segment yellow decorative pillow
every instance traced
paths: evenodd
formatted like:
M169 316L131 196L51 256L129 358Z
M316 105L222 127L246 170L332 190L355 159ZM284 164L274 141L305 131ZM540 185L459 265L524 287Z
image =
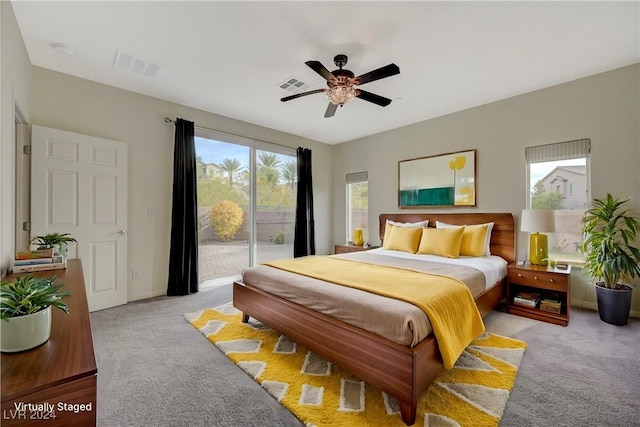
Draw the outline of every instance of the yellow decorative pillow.
M411 223L396 222L391 220L387 219L385 225L385 232L383 238L383 248L384 246L384 242L388 241L389 236L392 226L404 227L409 228L420 228L428 226L428 220Z
M491 256L490 247L491 235L494 224L494 222L491 222L483 224L465 225L469 231L465 230L465 234L463 236L463 240L462 247L460 255L477 256ZM475 239L479 237L473 236L474 242L466 242L468 238L467 233L471 233L477 231L474 227L482 228L486 227L486 231L479 231L484 237L484 250L483 254L478 254L479 252L475 244L476 244ZM440 221L436 221L436 229L458 227L461 225L448 224Z
M417 254L429 254L452 258L458 258L460 254L460 250L465 226L460 227L439 229L431 228L424 228L422 234Z
M460 255L477 257L485 255L485 240L488 229L488 224L482 224L480 225L466 225L464 231L460 251Z
M384 249L402 251L412 253L416 253L422 234L422 228L404 227L396 226L387 224L386 228L391 227L388 238L384 239L383 246Z

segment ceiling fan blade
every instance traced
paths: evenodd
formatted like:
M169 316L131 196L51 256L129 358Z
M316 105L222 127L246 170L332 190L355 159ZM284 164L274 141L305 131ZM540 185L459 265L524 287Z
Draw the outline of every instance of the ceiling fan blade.
M281 98L281 101L284 102L294 99L304 96L313 94L318 93L324 92L328 89L318 89L293 95L287 97Z
M331 103L330 102L325 113L324 117L327 118L334 116L335 113L337 109L338 105Z
M394 63L388 65L369 72L361 75L355 78L357 85L361 85L366 83L395 75L400 73L399 67Z
M391 103L391 99L380 96L367 91L359 90L357 97L363 100L368 101L383 107L387 106Z
M333 81L335 80L335 76L322 64L318 61L307 61L304 63L328 81Z

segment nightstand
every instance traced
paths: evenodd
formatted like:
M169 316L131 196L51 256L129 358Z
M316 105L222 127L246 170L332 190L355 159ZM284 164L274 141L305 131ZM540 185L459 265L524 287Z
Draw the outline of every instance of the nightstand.
M508 265L507 290L507 313L518 315L567 327L570 313L570 281L571 265L566 270L529 264L523 265L513 265ZM550 298L560 302L559 313L541 310L539 302L535 307L530 307L514 304L514 298L520 293L537 293L541 295L541 299Z
M379 248L379 246L373 246L363 247L363 245L335 245L335 254L347 253L352 252L371 250L372 249Z

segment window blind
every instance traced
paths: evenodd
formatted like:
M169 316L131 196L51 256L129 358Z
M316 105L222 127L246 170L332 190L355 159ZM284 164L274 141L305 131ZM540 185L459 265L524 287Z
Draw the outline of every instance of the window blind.
M347 184L352 183L363 182L368 180L368 173L369 172L366 171L362 172L352 173L346 174L346 182Z
M525 158L528 163L536 163L589 157L590 151L590 139L580 139L575 140L530 147L525 148Z

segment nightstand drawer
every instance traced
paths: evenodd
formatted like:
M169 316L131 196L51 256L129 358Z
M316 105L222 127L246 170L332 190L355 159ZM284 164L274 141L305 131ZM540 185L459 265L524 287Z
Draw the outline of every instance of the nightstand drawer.
M551 290L566 291L568 286L568 275L561 275L539 271L528 271L520 269L517 270L509 269L508 276L509 283L513 283Z

